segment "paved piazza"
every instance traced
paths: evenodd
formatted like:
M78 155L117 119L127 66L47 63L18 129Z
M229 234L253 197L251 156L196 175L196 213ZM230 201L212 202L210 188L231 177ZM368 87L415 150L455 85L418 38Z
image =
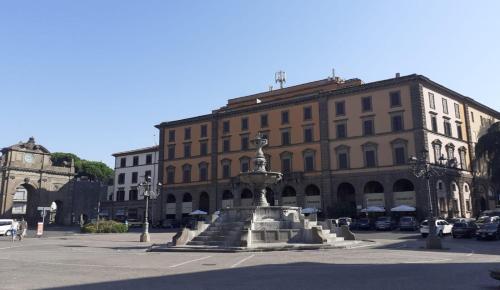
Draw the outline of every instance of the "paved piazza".
M361 239L372 240L352 249L248 253L146 253L147 246L137 242L139 233L84 235L53 231L44 238L29 238L13 244L5 237L0 237L0 289L241 289L462 289L499 289L500 282L489 278L488 270L500 266L500 241L477 241L473 239L454 240L448 236L443 243L449 249L441 251L427 251L422 249L423 240L415 233L386 232L367 232L356 235ZM152 241L158 243L171 238L172 233L152 233Z

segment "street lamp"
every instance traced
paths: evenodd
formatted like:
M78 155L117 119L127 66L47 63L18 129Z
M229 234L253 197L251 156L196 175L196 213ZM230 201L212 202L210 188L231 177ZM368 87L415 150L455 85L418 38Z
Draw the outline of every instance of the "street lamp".
M429 218L428 216L429 233L426 242L426 249L442 249L441 240L436 234L435 215L433 208L433 204L432 201L430 183L430 177L434 176L438 176L442 175L442 171L437 171L430 163L427 159L428 155L428 151L424 149L420 152L420 156L411 156L409 161L413 175L418 178L426 178L428 196L429 204ZM442 155L438 161L442 162L444 158Z
M143 231L140 237L140 242L150 242L149 228L148 215L149 203L149 199L155 199L158 197L158 193L157 193L151 189L152 185L151 177L150 176L146 176L144 181L139 184L138 183L138 187L143 189L144 191L144 199L146 204L145 206L145 210L143 227ZM161 186L161 182L156 185Z

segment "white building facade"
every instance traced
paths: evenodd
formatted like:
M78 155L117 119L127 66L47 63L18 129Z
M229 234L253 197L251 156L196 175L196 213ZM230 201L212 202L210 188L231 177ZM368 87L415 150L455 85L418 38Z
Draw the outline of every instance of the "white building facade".
M115 161L115 172L113 190L109 191L108 200L103 203L102 214L116 220L143 220L145 211L145 204L143 194L143 190L138 185L145 180L147 176L151 177L152 190L157 192L158 176L158 146L153 146L129 151L114 153ZM153 200L149 212L149 216L153 219L159 219L152 210L154 202Z

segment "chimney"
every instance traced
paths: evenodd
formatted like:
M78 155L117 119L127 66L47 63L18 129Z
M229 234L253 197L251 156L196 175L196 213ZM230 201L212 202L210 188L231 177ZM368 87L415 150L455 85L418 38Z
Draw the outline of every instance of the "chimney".
M399 78L400 77L400 73L399 72L395 74L395 78Z

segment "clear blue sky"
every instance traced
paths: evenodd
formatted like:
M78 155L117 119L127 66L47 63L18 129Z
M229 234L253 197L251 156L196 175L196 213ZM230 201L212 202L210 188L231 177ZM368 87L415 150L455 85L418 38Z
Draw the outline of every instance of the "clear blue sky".
M29 1L4 1L0 3L0 116L2 132L0 146L7 146L32 136L52 151L72 152L84 158L113 164L111 153L154 144L158 132L153 126L161 122L208 113L226 103L226 99L264 91L273 83L275 70L286 70L288 78L287 86L324 78L335 68L338 75L346 78L357 77L367 82L393 77L396 72L403 74L419 73L500 111L500 16L500 1L176 1L65 1Z

